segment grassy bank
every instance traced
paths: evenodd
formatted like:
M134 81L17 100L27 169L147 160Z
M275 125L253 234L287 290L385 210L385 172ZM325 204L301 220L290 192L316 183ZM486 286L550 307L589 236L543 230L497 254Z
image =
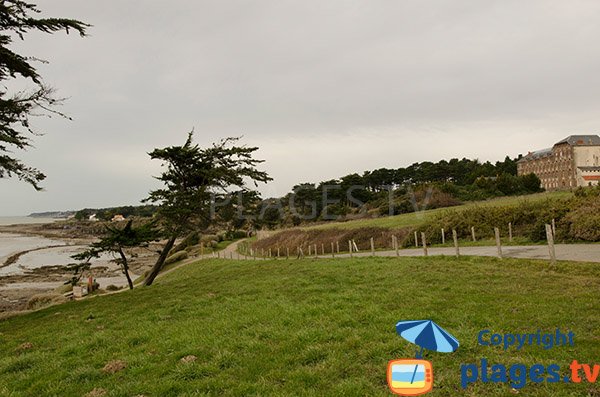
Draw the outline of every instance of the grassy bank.
M252 242L254 248L260 250L276 249L277 247L288 248L295 254L299 246L305 251L316 244L320 253L322 244L327 252L331 252L331 243L340 244L340 251L348 251L348 240L354 240L360 250L370 249L370 239L373 238L375 247L381 249L392 249L392 234L405 247L414 246L413 230L424 231L429 242L435 244L441 244L441 228L445 228L447 241L452 241L451 230L456 227L460 239L470 245L482 245L470 242L470 226L477 226L477 240L486 240L493 236L493 227L500 227L502 236L508 237L507 223L513 220L513 237L522 244L532 244L540 239L531 239L530 224L521 227L521 220L529 222L538 215L541 209L551 208L555 202L557 205L574 196L569 192L550 192L523 196L505 197L485 201L473 202L450 208L440 208L401 215L344 222L332 222L310 227L299 227L273 232L268 236ZM521 207L532 207L533 211L525 211L527 216L514 210ZM499 213L498 220L489 221L489 215Z
M395 334L394 325L399 320L431 318L454 334L462 344L454 354L426 353L435 370L434 396L503 396L513 394L509 385L476 383L464 391L460 387L460 363L477 363L483 356L493 363L512 364L557 363L566 368L572 359L593 364L600 355L597 331L600 327L600 312L596 294L600 286L600 268L591 264L562 263L553 267L544 262L523 260L496 260L492 258L358 258L354 259L246 262L210 260L188 265L159 279L154 286L54 307L0 322L0 396L46 395L81 396L93 390L105 390L107 396L277 395L338 396L388 395L384 370L389 359L414 357L415 348ZM552 331L558 327L576 332L575 347L544 350L540 347L527 347L521 352L481 346L476 343L477 332L485 328L501 333ZM521 395L536 396L597 395L598 387L586 384L528 384ZM114 373L102 371L106 364L119 359L126 368ZM185 363L179 360L192 354L197 360Z
M330 222L308 227L302 228L307 230L336 228L343 229L352 229L372 227L383 228L400 228L417 226L448 210L448 208L439 208L428 210L426 208L422 211L392 216L368 219L362 219L343 222ZM457 210L467 210L474 207L495 207L512 206L518 204L523 201L536 202L551 199L560 199L572 197L573 193L564 191L558 192L547 192L521 196L514 196L502 197L483 201L469 202L462 205L450 208Z

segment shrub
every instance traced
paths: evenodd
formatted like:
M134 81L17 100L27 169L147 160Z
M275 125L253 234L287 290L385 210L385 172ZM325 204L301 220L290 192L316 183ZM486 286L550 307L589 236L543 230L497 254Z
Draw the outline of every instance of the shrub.
M562 220L573 209L574 203L573 199L554 200L550 199L544 201L534 202L524 201L512 206L479 206L456 210L447 210L434 217L416 229L417 233L424 232L427 236L428 241L432 243L441 243L440 229L443 228L448 232L455 228L459 238L470 238L472 225L476 228L477 238L493 238L495 226L500 228L503 235L508 234L508 222L512 223L513 234L527 237L533 241L540 241L545 239L545 224L551 223L552 219L556 220L558 229L557 234L563 238L569 238L568 228ZM414 245L414 238L411 232L403 245L408 246Z
M208 234L204 234L206 235L202 235L200 239L200 242L205 244L205 245L209 244L213 241L216 240L218 240L218 236L216 235Z
M188 258L188 253L185 251L180 251L170 256L165 260L165 264L170 264L184 260Z
M233 231L228 231L226 234L226 239L228 240L232 240L239 239L247 237L247 235L246 231L242 230L231 230Z
M502 235L507 235L508 223L512 223L513 235L526 237L533 241L542 241L546 239L545 225L555 220L558 240L567 241L571 240L588 241L600 241L600 201L597 196L600 189L586 189L583 193L579 193L576 198L560 199L552 199L536 202L523 201L515 205L502 207L480 206L457 210L447 210L431 219L421 226L415 229L418 233L425 232L430 243L441 243L441 227L450 233L453 228L457 231L459 238L470 238L472 225L476 227L476 234L478 238L493 238L493 229L499 226ZM403 243L404 246L413 246L415 240L411 232Z
M36 310L45 307L66 302L67 300L62 294L48 293L44 293L40 294L37 294L33 296L28 300L27 305L27 310Z
M199 244L200 240L200 238L199 233L195 232L193 232L187 236L177 245L170 251L171 256L175 253L185 250L187 247Z
M578 200L578 207L564 217L564 224L568 231L568 236L574 239L596 242L596 241L600 241L600 201L587 199L589 200Z

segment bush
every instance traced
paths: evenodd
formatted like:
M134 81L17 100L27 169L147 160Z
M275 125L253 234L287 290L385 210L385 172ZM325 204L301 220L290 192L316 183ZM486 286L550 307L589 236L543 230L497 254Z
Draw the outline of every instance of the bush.
M37 294L31 297L28 301L26 306L28 310L35 310L43 308L49 306L66 302L68 300L62 294L48 293L44 293L42 294Z
M595 242L600 240L600 203L597 199L593 200L578 200L578 207L565 216L564 223L568 231L568 236L574 239Z
M170 256L165 260L165 264L170 264L178 262L184 260L188 258L188 253L185 251L180 251Z
M239 239L247 237L247 235L246 231L242 230L234 230L232 231L228 231L226 234L226 239L228 240L232 240Z
M476 234L478 238L493 238L494 234L493 229L499 227L503 236L508 234L508 222L512 223L513 236L523 236L535 242L546 240L545 225L555 220L558 239L565 241L600 241L600 201L594 189L589 189L573 198L565 199L552 199L536 202L523 201L513 206L493 207L485 206L456 210L447 210L418 227L415 231L426 233L429 243L441 243L441 227L451 233L452 228L456 230L459 238L471 238L471 226L476 226ZM410 233L402 244L406 247L414 245L414 234Z
M199 233L195 232L194 232L190 234L170 251L171 256L175 253L185 250L187 247L192 246L199 244L200 240L200 238Z
M208 234L204 234L206 235L202 235L200 239L200 242L205 244L205 245L209 244L213 241L216 240L218 240L218 236L216 235Z
M389 196L381 199L374 203L377 207L378 214L383 216L388 215L397 215L407 213L411 213L423 208L427 209L431 209L449 207L460 205L461 201L456 198L448 185L437 186L431 185L423 185L416 188L412 194L405 192L398 194L401 192L394 193L392 208L390 208Z
M434 217L416 229L417 233L424 232L431 243L441 243L441 227L451 233L452 228L456 230L459 238L470 238L472 225L476 228L476 238L493 238L495 227L501 228L501 235L508 235L508 223L512 223L513 235L525 236L534 241L540 241L545 239L545 224L551 223L553 218L557 221L557 234L563 239L569 237L568 228L562 220L573 208L574 204L573 199L559 200L551 199L537 202L524 201L512 206L480 206L457 210L448 210ZM414 246L414 238L411 232L403 246Z

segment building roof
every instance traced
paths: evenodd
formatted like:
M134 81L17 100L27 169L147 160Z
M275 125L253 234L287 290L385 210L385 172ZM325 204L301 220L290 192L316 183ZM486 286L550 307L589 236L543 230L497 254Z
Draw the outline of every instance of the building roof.
M600 146L600 136L596 135L571 135L566 138L558 142L554 146L563 144L567 144L573 146ZM544 157L552 155L552 148L548 148L529 153L516 162L525 162L538 159Z
M600 146L600 136L596 135L572 135L556 143L555 145L558 145L566 143L572 146Z
M518 162L522 162L534 160L544 157L549 156L552 154L552 148L548 148L544 149L528 153L528 154L517 161Z

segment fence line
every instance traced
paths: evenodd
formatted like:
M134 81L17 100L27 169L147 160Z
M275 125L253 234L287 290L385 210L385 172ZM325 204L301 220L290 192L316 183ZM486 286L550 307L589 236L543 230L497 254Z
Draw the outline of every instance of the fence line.
M258 255L261 259L274 258L278 259L282 257L281 247L269 248L260 248L260 256L258 249L252 248L247 241L239 245L236 258L240 259L240 251L244 252L244 258L256 260ZM556 263L555 241L556 237L556 220L553 219L545 225L546 238L549 251L549 258L552 263ZM414 240L417 248L421 247L423 251L423 256L429 256L429 244L427 233L414 231ZM326 256L325 242L321 244L320 254L316 243L309 244L305 243L308 249L308 257L320 258ZM493 232L497 253L497 257L501 259L505 257L502 245L501 228L494 227ZM455 255L458 259L461 255L457 230L452 228L451 231ZM391 245L392 255L400 256L400 243L396 235L391 234ZM335 258L340 255L340 246L339 241L330 240L330 257ZM360 251L355 240L351 238L348 242L348 253L351 258ZM513 222L507 222L507 236L508 242L512 243L514 239ZM368 241L371 256L376 256L377 249L374 237L370 237ZM435 239L441 237L441 244L446 246L446 228L440 228L438 237L429 235ZM477 242L476 224L469 227L471 242ZM383 242L379 249L389 250L387 255L390 255L388 243L386 243L385 235L382 231ZM305 258L302 246L297 246L297 258ZM290 259L290 248L285 246L285 258ZM212 251L212 257L222 258L219 251ZM200 252L204 257L205 246L201 242L200 247ZM233 252L229 253L229 258L233 260ZM223 258L228 257L223 252Z

